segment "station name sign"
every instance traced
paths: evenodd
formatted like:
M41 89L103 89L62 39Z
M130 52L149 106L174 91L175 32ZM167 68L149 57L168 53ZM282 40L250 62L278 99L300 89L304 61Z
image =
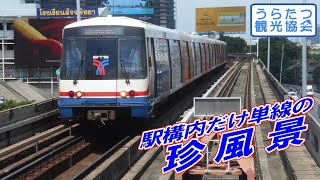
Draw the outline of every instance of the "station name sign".
M317 11L317 6L314 4L252 4L250 9L251 15L251 35L258 37L273 36L280 37L301 37L314 36L316 35Z
M57 8L37 8L37 17L40 18L54 18L71 17L76 17L77 15L77 9L74 7L61 7ZM98 9L97 7L84 7L80 9L80 13L82 17L90 17L99 16Z

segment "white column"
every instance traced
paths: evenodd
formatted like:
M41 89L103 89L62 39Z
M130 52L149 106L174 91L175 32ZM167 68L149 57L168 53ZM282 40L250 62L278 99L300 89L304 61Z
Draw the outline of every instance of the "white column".
M4 47L5 49L4 44L4 39L1 40L2 52L2 74L3 78L2 79L4 82L5 78L5 67L4 62L5 54L4 51L5 51Z
M306 39L304 36L302 39L302 96L306 96L307 94L307 54ZM303 0L303 3L306 3L306 0Z
M257 56L259 59L259 38L257 38Z
M270 37L268 37L268 47L267 60L267 68L269 72L270 70ZM269 2L271 5L271 0Z
M81 20L80 7L80 0L76 0L77 14L77 21L80 21Z

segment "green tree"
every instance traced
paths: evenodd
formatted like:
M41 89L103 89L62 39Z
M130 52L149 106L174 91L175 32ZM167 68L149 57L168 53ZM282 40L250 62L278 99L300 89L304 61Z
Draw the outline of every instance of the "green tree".
M286 38L271 38L270 49L270 72L278 79L280 79L281 59L282 51L282 47L284 44L284 52L282 77L282 81L283 83L294 84L300 84L301 74L300 68L298 68L301 63L301 46L300 46L296 43L290 41ZM261 38L263 39L259 39L259 56L260 58L265 64L267 67L267 53L268 49L267 42L267 38Z
M0 104L0 111L2 111L8 109L17 107L33 103L34 102L35 102L34 100L30 101L24 101L8 100L4 100L6 101L2 104Z
M234 37L224 36L223 33L219 33L219 40L226 42L228 46L227 47L227 53L246 53L247 51L247 44L245 40L239 37Z

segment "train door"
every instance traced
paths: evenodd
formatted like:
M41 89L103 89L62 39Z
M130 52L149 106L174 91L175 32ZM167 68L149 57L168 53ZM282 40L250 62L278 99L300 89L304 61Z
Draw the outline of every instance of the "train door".
M107 103L116 103L117 88L118 70L117 71L118 63L118 39L87 39L86 42L86 54L85 54L87 61L85 61L86 74L85 95L94 98L100 98L104 101L103 99L108 98Z
M156 93L155 90L155 76L156 78L155 71L155 64L154 47L153 40L152 38L148 38L147 43L148 44L147 48L148 66L148 74L149 80L150 96L151 98L155 98Z

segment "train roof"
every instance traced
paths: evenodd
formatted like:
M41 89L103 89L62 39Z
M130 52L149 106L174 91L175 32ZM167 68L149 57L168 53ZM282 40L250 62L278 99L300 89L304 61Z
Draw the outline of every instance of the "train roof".
M184 37L184 39L190 39L187 37L189 37L193 40L204 40L214 42L218 44L226 44L225 42L213 39L211 39L197 35L193 35L181 32L180 31L167 28L155 25L142 21L126 17L115 17L109 16L107 17L97 17L83 20L72 23L66 26L65 27L64 29L79 27L86 26L97 26L104 25L115 26L119 26L138 27L143 28L147 31L158 31L165 32L169 34L169 36L173 36L177 35L180 37Z

